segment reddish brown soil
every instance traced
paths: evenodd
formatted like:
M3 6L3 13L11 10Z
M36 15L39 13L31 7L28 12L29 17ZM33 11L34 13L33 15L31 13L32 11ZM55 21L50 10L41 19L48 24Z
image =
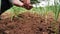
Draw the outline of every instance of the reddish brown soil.
M53 18L49 18L47 19L47 23L45 22L45 18L37 14L33 14L29 12L25 12L27 13L23 13L19 15L19 18L14 17L12 21L10 20L12 19L8 18L0 20L0 34L52 34L56 31L53 31L52 27L50 26L52 21L53 23L54 21L54 19ZM58 22L57 21L57 23L58 23ZM59 27L59 26L58 25L58 27Z

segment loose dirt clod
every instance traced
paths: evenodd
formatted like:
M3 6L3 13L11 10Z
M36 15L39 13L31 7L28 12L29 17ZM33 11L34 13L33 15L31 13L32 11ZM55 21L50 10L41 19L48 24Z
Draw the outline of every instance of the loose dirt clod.
M45 23L45 18L37 14L35 14L28 12L24 12L26 13L23 13L17 16L20 18L18 18L14 17L12 22L10 19L11 18L5 18L7 19L0 20L0 34L50 34L54 33L54 31L50 29L52 28L50 25L51 22L53 22L48 19L48 23Z

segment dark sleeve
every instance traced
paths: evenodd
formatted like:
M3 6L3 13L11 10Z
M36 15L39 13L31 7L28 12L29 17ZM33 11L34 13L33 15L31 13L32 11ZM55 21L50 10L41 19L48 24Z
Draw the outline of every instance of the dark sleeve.
M5 11L11 8L12 6L12 5L9 0L1 0L1 6L0 15Z
M1 9L1 11L5 11L12 7L12 4L8 1L10 0L2 0Z

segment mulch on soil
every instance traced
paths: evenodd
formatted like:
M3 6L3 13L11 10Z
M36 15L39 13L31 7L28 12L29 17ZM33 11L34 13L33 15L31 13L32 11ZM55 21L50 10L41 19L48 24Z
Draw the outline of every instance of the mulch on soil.
M35 14L28 12L24 12L26 13L21 13L23 14L18 15L19 18L14 17L12 21L10 20L12 19L8 18L0 20L0 34L53 34L54 32L50 25L51 23L52 21L53 23L53 19L52 18L48 19L48 23L45 23L45 18L37 14Z

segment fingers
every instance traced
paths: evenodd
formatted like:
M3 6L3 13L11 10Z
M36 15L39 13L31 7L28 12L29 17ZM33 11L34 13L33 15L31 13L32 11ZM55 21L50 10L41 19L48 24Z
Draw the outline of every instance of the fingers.
M23 6L25 4L21 2L22 1L16 0L12 0L12 4L19 6Z
M31 3L30 5L30 0L25 0L22 2L19 0L12 0L12 4L17 5L15 6L20 6L26 8L28 10L30 10L32 7Z
M22 2L26 4L30 4L30 0L21 0Z
M29 10L34 7L30 4L24 4L24 6L22 6L28 10Z
M30 4L30 0L24 0L24 3L29 4Z

